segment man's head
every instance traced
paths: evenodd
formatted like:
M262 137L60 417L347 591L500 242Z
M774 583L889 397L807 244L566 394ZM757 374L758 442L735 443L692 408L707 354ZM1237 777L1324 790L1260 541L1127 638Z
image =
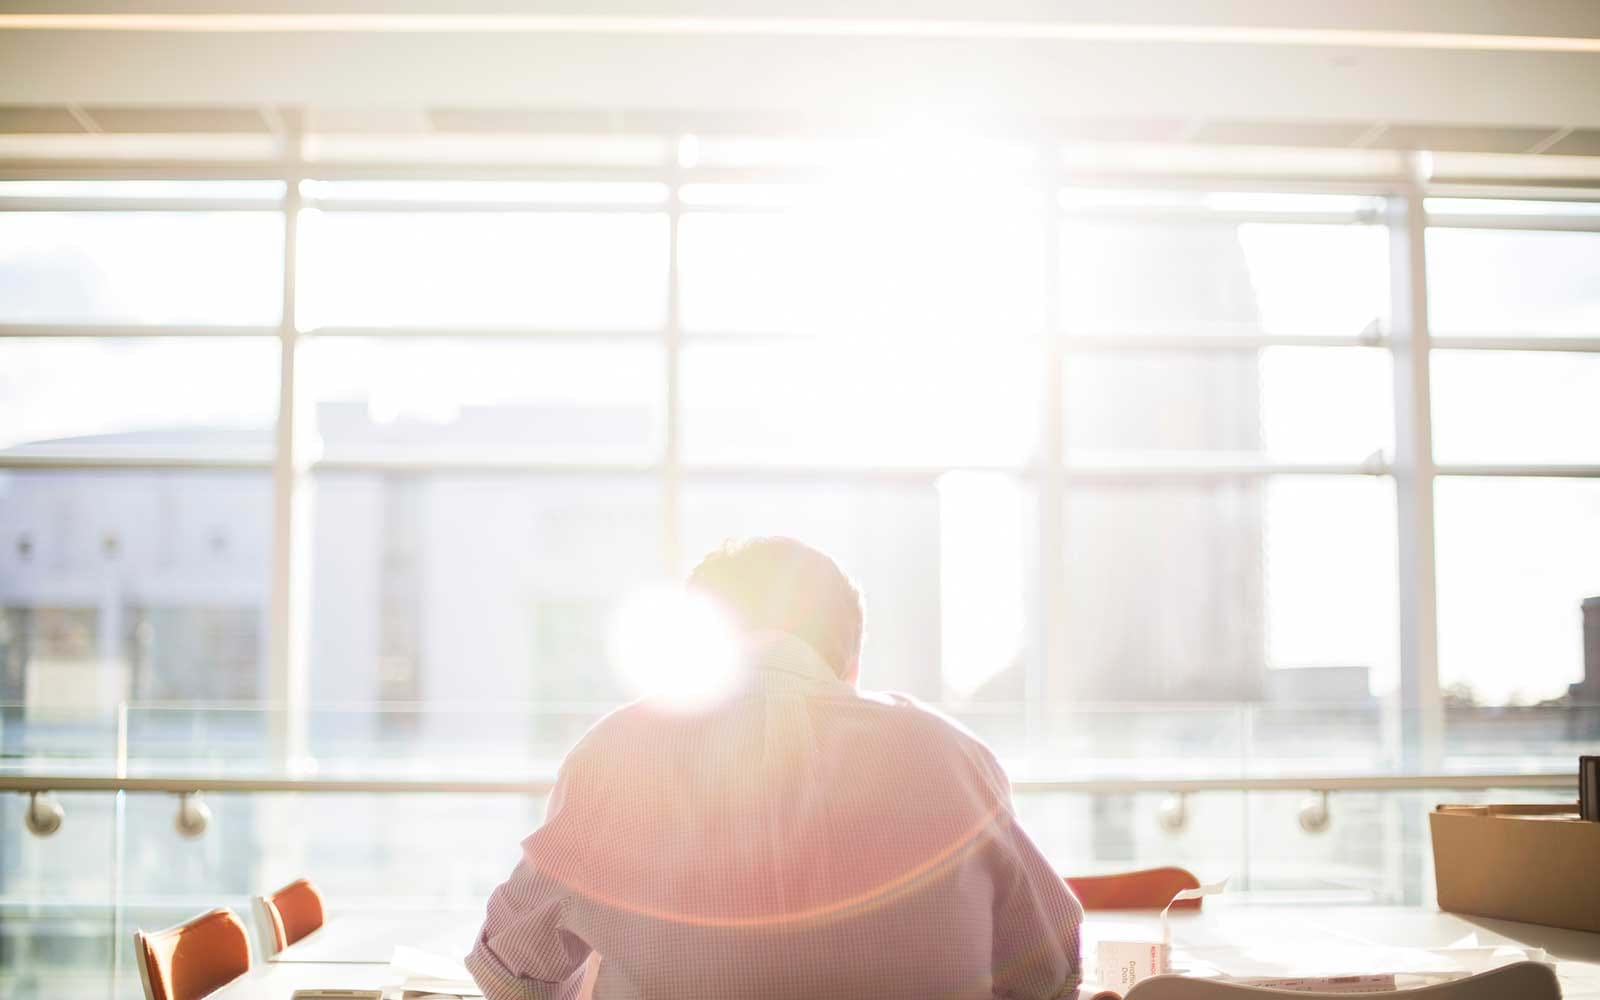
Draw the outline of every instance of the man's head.
M860 595L849 579L829 556L796 540L783 537L766 537L728 544L706 556L690 575L688 586L713 598L729 611L738 627L745 632L782 631L806 641L842 679L854 682L858 671L863 619Z

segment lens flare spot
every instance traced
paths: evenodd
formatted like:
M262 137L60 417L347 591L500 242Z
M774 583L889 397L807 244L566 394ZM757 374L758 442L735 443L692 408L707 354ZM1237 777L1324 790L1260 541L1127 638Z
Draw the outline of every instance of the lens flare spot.
M737 636L722 610L711 600L676 586L649 587L629 597L619 608L611 624L610 649L612 665L625 689L633 696L652 699L665 706L686 712L710 707L730 696L738 681L740 657Z

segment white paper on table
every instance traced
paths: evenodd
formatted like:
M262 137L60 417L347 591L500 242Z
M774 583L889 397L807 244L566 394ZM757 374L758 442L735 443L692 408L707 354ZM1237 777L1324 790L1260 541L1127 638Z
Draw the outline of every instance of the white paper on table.
M1420 949L1331 940L1286 942L1279 940L1185 949L1180 953L1192 960L1198 973L1204 965L1214 975L1231 978L1269 978L1318 977L1375 974L1443 974L1461 972L1460 963Z
M1459 979L1519 961L1549 962L1544 950L1508 946L1467 947L1413 948L1336 941L1308 942L1282 942L1229 946L1215 945L1178 951L1174 957L1189 961L1189 974L1233 980L1370 975L1394 975L1396 987L1402 989Z
M436 995L463 997L484 995L463 964L459 961L407 946L396 946L390 960L391 973L403 979L402 990L405 997Z

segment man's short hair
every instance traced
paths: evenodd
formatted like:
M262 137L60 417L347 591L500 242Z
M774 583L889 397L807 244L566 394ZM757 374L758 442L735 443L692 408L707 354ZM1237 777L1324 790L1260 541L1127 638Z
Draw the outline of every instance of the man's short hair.
M688 585L720 602L744 632L781 631L805 640L842 678L860 653L864 615L858 590L832 559L816 549L788 537L766 537L728 543L707 555L690 574Z

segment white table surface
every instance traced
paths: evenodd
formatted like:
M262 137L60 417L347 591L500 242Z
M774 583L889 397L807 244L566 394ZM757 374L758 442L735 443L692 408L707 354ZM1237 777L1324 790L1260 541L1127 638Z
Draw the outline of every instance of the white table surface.
M388 910L334 914L324 926L270 959L271 963L330 963L387 964L396 945L405 945L460 961L470 949L484 916L482 906L469 909Z
M1321 904L1280 904L1207 900L1203 911L1174 916L1171 926L1174 950L1198 955L1251 943L1264 952L1332 941L1358 945L1434 948L1448 946L1475 932L1481 945L1506 944L1546 949L1555 963L1568 1000L1600 1000L1600 935L1443 913L1427 908ZM477 929L477 915L462 911L336 913L325 927L284 953L292 960L260 964L256 970L213 995L216 1000L287 1000L295 988L392 988L398 985L388 968L388 958L396 944L422 948L459 958ZM1086 974L1093 975L1093 941L1120 937L1129 932L1148 934L1158 926L1154 912L1092 914L1084 928ZM453 951L429 946L449 942L460 947Z

